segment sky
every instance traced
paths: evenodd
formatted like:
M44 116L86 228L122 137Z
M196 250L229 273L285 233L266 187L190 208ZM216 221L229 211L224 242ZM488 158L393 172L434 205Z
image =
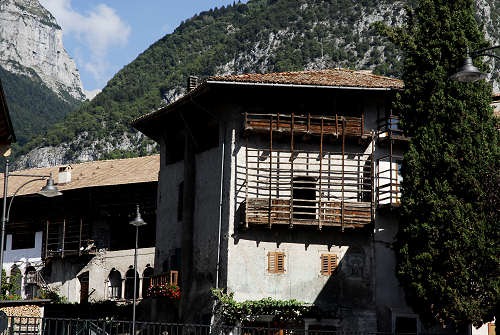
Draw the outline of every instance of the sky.
M126 65L132 61L152 44L166 34L170 33L183 21L203 11L233 3L233 0L145 0L141 1L133 0L39 0L42 5L51 12L63 30L63 43L70 56L74 59L81 76L84 89L88 91L93 91L102 89L110 78Z

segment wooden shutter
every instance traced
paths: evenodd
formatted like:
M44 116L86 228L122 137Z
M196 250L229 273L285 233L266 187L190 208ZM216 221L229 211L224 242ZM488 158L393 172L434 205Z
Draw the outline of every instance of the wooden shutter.
M268 255L268 272L271 273L284 273L285 271L285 264L284 259L285 255L284 252L269 252Z
M331 275L336 268L337 266L337 255L333 254L322 254L321 257L321 274L324 275Z

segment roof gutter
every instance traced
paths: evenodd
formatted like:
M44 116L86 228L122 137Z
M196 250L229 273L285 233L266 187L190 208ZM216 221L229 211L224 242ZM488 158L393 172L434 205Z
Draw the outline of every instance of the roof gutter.
M239 85L246 86L260 86L283 87L289 87L306 88L304 87L313 88L320 88L339 89L362 90L388 91L396 89L400 89L395 87L388 88L374 87L360 87L338 86L315 85L301 84L290 84L268 83L254 83L248 82L226 81L215 81L209 80L205 83L212 84Z

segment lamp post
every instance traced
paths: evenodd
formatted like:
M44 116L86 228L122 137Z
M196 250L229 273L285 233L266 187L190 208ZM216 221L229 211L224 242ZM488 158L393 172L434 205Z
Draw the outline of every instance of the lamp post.
M469 55L469 51L467 48L467 55L464 60L464 65L460 68L458 72L449 77L451 80L462 82L474 82L480 80L486 79L486 74L482 72L473 65L472 60L474 58L482 56L486 56L495 58L500 59L500 57L494 54L487 52L500 47L500 45L496 45L498 46L494 46L473 51Z
M38 175L16 174L9 174L9 160L6 158L4 177L3 207L2 211L1 228L1 236L0 241L1 245L0 250L0 293L1 295L2 272L3 268L4 254L5 228L6 225L9 220L11 207L14 199L18 192L26 185L35 181L47 180L47 184L37 193L46 197L52 197L62 195L54 184L52 173L49 175ZM33 178L24 183L16 189L11 198L7 208L8 177L22 177Z
M133 310L132 331L132 335L135 335L136 321L136 317L137 283L137 261L138 239L138 228L147 224L142 218L140 212L139 206L137 203L136 208L136 216L133 220L128 223L136 227L135 245L134 254L134 278L133 301Z

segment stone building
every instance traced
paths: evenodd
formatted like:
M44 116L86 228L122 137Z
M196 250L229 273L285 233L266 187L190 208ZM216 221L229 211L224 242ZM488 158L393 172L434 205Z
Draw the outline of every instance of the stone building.
M52 289L71 302L114 300L126 301L133 298L133 285L134 273L138 277L138 297L145 295L150 283L155 260L156 200L159 165L159 155L139 158L88 162L69 166L44 168L15 171L16 174L35 175L46 175L53 174L58 188L63 194L57 197L45 198L36 194L44 184L42 180L32 182L20 188L14 199L7 229L4 269L9 277L16 273L21 275L18 280L21 288L18 293L24 298L39 297L41 289ZM136 211L136 204L140 204L141 214L148 225L140 228L137 271L133 270L135 239L135 228L128 223ZM14 177L9 177L8 190L9 198L27 179Z
M212 304L210 288L220 288L233 293L236 301L254 300L270 297L283 300L294 299L318 306L322 311L322 319L311 318L303 321L306 328L358 331L418 332L422 327L418 318L406 304L395 274L395 258L390 246L397 230L394 212L399 206L401 177L399 167L408 140L400 130L398 116L392 114L391 103L396 91L404 86L401 81L361 71L331 70L221 76L211 77L198 86L190 80L188 93L170 105L134 120L133 126L159 143L161 162L158 191L157 236L155 267L156 272L178 270L183 295L180 312L184 321L203 322L210 319Z

